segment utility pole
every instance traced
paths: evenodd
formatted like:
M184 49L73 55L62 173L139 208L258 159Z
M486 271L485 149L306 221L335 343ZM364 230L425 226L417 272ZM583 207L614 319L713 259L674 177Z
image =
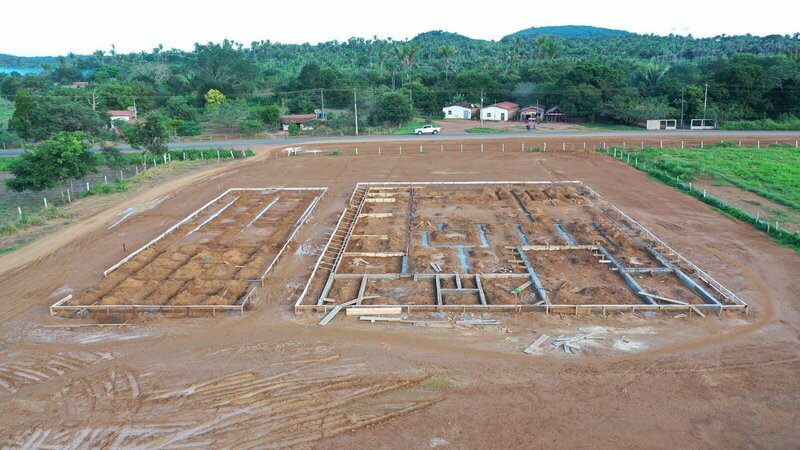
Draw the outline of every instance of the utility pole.
M320 90L321 98L321 102L322 118L326 118L325 114L324 103L324 90L322 87Z
M708 88L708 83L705 83L704 107L703 118L702 127L704 128L706 124L706 112L707 108Z
M354 91L354 102L355 122L355 134L357 137L359 133L358 124L358 120L357 99L357 94L355 88Z
M683 128L684 126L684 94L685 90L682 90L681 101L680 99L681 105L681 112L680 127Z
M479 112L481 123L482 128L484 124L484 116L483 109L484 95L483 90L481 90L481 94L480 101L481 99L480 108L480 112Z

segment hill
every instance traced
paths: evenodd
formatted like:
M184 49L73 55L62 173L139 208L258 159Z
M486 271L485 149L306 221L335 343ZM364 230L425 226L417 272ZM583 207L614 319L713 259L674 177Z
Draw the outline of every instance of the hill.
M439 30L435 30L433 31L423 32L414 37L411 41L419 43L431 43L435 44L454 43L465 43L477 41L477 40L460 34Z
M40 57L28 57L5 54L0 54L0 67L27 68L39 68L44 64L48 64L52 65L57 64L58 60L57 57L48 56Z
M519 36L526 37L532 37L540 35L547 35L563 37L580 38L601 38L626 36L632 34L628 31L589 26L577 25L566 25L562 26L531 27L503 37L500 41L507 41Z

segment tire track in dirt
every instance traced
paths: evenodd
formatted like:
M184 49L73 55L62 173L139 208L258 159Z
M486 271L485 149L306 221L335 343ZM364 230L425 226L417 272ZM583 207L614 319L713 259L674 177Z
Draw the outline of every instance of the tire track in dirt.
M441 400L440 395L419 387L430 375L382 376L354 373L348 369L328 365L341 357L329 352L326 356L282 361L278 372L266 376L250 370L237 371L214 379L171 388L142 392L133 372L126 367L119 367L106 372L73 380L51 397L62 404L66 420L55 426L40 422L4 442L6 446L24 448L113 447L162 448L220 446L238 448L284 447L313 442L323 438L377 424L430 406ZM325 376L314 376L317 372L309 369L325 364ZM148 423L166 416L172 417L168 423ZM92 427L91 423L109 424L102 427Z
M45 355L31 359L15 359L11 362L0 364L0 402L5 401L19 393L38 384L58 379L67 374L78 371L100 362L114 359L110 353L100 352L63 352L49 355Z

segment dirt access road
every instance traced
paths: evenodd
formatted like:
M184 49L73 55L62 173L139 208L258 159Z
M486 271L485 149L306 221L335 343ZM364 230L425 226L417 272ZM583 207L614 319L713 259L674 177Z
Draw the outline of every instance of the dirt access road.
M798 297L800 258L757 231L663 185L611 157L582 153L435 153L371 156L306 156L274 159L264 151L257 157L182 178L143 193L107 211L0 259L0 267L7 269L0 281L0 384L0 441L9 446L66 445L168 447L183 443L195 447L263 447L267 446L412 448L615 447L794 447L800 439L800 303ZM751 314L700 319L622 315L609 318L528 315L502 315L503 327L437 329L362 323L341 316L325 328L316 325L317 318L292 316L291 307L356 181L583 180L751 304ZM72 331L45 326L73 322L47 317L47 306L68 291L92 285L100 279L102 271L124 256L121 242L134 249L229 187L330 186L306 227L301 230L289 256L281 261L252 310L241 317L173 319L149 318L128 328L82 328ZM539 356L520 352L541 333L571 335L592 334L606 339L585 345L577 356L549 349ZM106 230L119 210L169 194L174 196L111 230Z

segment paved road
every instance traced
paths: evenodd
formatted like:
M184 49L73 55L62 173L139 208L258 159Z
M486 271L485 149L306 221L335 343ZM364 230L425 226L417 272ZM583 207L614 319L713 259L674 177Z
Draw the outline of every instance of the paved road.
M251 147L267 145L302 145L312 143L395 141L436 140L496 140L522 138L554 138L563 137L567 138L582 137L589 138L618 137L645 138L649 139L662 138L666 139L683 138L699 139L704 136L725 137L768 137L787 140L792 139L800 139L800 131L675 131L665 132L640 130L642 131L593 131L555 132L535 131L523 133L465 134L445 134L420 136L410 135L322 137L306 137L282 139L227 140L179 143L168 143L169 149L233 148L242 147ZM20 155L23 149L12 149L10 150L0 150L0 157L11 157ZM130 146L118 146L122 151L134 151ZM99 147L91 150L97 152Z

